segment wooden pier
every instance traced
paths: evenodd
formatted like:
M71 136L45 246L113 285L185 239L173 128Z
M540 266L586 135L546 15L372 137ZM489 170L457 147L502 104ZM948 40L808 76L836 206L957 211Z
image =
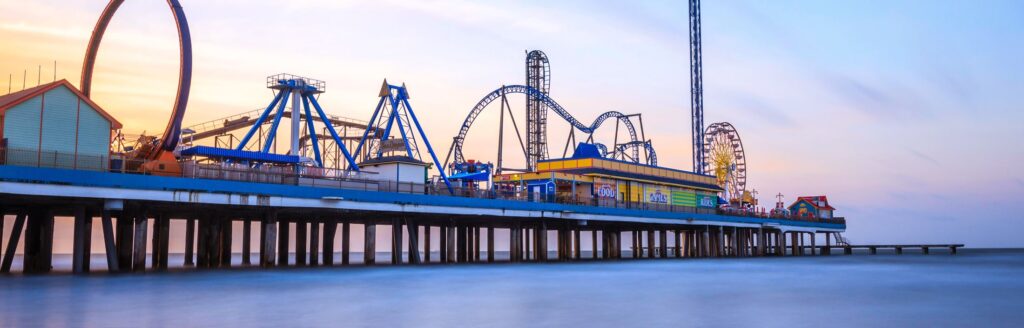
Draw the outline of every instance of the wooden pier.
M0 212L13 232L0 238L0 272L10 272L19 244L23 247L22 271L28 275L53 271L54 241L72 241L72 273L93 272L90 257L93 237L102 241L108 271L120 273L162 271L178 266L203 269L235 267L328 267L356 265L351 254L360 250L353 235L362 233L362 264L367 265L384 264L556 262L594 260L778 256L816 254L816 238L825 237L824 254L832 250L831 239L847 227L842 219L829 221L747 217L724 214L512 200L287 185L8 166L0 165ZM170 261L171 238L183 238L184 257L178 265ZM499 249L508 252L508 257L497 258ZM96 237L92 235L94 222L100 225ZM378 257L378 248L392 254ZM631 252L647 248L656 252Z
M372 211L340 211L311 208L289 208L250 206L180 204L172 202L107 201L29 197L5 200L2 213L14 219L12 233L1 245L6 245L0 272L10 272L16 246L20 242L24 244L23 272L31 274L51 272L54 238L73 239L72 273L92 272L89 259L93 221L102 224L102 238L109 272L167 271L171 221L183 221L184 231L174 231L173 235L184 238L185 254L182 266L207 269L240 266L278 267L349 266L353 225L362 225L364 235L363 265L377 265L378 227L390 227L390 264L461 263L488 263L500 261L495 257L497 237L507 237L508 262L556 262L590 260L619 260L625 256L637 259L827 255L838 248L851 255L853 249L868 249L875 255L878 249L893 249L899 255L904 248L918 248L927 254L931 248L944 248L955 254L960 245L831 245L833 232L787 231L765 227L750 228L704 225L569 220L538 218L498 218L485 216L399 213ZM73 226L73 235L54 236L55 227L58 223ZM589 236L592 259L583 259L581 236ZM232 255L241 251L242 261L233 264ZM814 245L818 236L825 236L826 245ZM233 247L233 238L242 238L240 248ZM340 250L334 247L339 237L341 241ZM259 253L256 262L252 262L253 252ZM432 252L439 252L439 258L430 257ZM258 238L259 243L254 248L251 241Z

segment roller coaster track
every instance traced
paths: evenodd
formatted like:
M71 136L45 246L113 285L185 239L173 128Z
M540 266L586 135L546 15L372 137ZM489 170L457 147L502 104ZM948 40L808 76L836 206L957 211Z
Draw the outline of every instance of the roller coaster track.
M170 118L160 140L160 150L168 152L173 151L176 147L179 141L182 120L186 110L190 91L192 72L192 50L190 32L184 11L178 0L166 0L168 6L174 17L179 39L179 79L177 89L177 94ZM105 8L92 32L86 52L83 67L80 87L84 95L91 96L91 86L94 67L100 44L106 29L117 10L125 0L111 0ZM145 156L152 160L160 156L161 151L155 151Z
M454 139L452 148L455 163L461 163L465 162L462 146L471 126L478 116L489 104L498 99L504 94L521 93L538 100L575 128L586 134L591 134L607 120L611 118L620 120L627 130L631 141L625 145L637 143L645 143L650 155L654 153L649 143L638 140L635 127L626 115L617 111L606 112L597 117L591 125L585 125L571 115L560 105L544 93L534 88L523 85L508 85L497 89L483 97L472 109L465 120L458 134ZM639 148L633 147L634 159L639 159ZM656 165L656 157L653 157L652 165Z
M653 165L657 165L657 155L653 147L649 141L641 141L636 140L625 143L619 144L616 149L615 152L622 154L627 147L631 148L633 152L633 158L630 159L639 163L638 152L638 147L643 147L645 148L649 164Z
M200 140L220 135L237 130L251 127L264 109L257 109L226 117L195 124L184 129L194 131L190 140ZM367 128L366 122L359 120L337 116L328 115L331 124L335 126L341 126L363 130ZM282 114L284 118L291 118L291 110ZM268 120L264 125L271 124ZM317 116L314 120L321 120ZM303 120L305 116L303 113Z

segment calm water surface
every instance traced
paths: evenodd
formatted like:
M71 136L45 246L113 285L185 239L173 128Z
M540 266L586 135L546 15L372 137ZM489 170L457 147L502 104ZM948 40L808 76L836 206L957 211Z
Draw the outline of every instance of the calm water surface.
M684 327L689 326L768 327L1024 327L1024 250L963 250L960 255L863 255L826 257L626 261L549 264L446 265L262 270L192 271L138 275L44 276L0 276L0 327L234 327L238 326L301 327Z

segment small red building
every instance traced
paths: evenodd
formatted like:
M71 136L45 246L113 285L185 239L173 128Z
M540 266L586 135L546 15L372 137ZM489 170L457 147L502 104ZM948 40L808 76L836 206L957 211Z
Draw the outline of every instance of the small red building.
M795 216L829 219L833 218L833 213L835 209L831 206L829 204L826 196L804 196L798 198L793 204L788 207L791 214Z

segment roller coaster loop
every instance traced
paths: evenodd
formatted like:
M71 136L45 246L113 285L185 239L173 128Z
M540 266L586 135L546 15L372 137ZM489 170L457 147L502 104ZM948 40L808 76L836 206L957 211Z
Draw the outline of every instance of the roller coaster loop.
M597 117L591 125L585 125L571 115L560 105L541 91L525 85L509 85L501 87L486 95L475 105L466 118L458 134L454 139L452 149L455 164L465 162L462 147L466 136L472 124L483 109L495 100L501 98L502 94L521 93L538 99L576 129L587 134L592 134L608 118L619 119L627 129L630 135L631 145L635 142L639 142L635 127L625 114L617 111L606 112ZM653 150L647 142L648 153L653 154ZM638 150L634 148L634 158L638 158ZM656 158L651 164L656 166Z
M184 11L178 0L167 0L168 5L174 17L178 32L180 56L179 77L177 95L171 116L160 140L160 149L167 152L173 151L179 142L181 125L186 109L190 91L192 67L192 49L189 29ZM96 58L103 35L113 16L124 0L111 0L105 8L94 29L87 48L84 60L80 88L84 95L90 96L93 71ZM160 156L160 150L146 155L152 160Z

